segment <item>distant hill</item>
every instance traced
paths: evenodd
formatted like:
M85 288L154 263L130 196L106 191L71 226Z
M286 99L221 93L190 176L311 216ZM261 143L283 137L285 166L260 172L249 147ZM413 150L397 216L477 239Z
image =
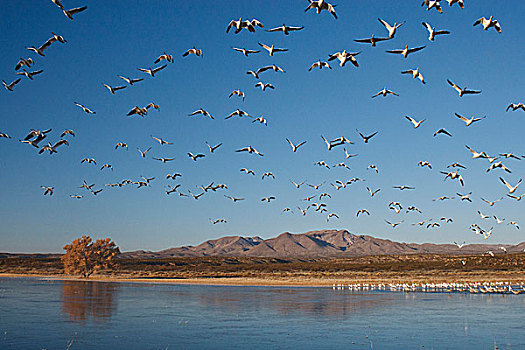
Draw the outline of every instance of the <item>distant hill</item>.
M496 254L504 252L500 247L505 247L509 253L516 252L523 252L525 248L525 242L516 245L486 244L474 244L466 245L460 249L455 244L433 244L429 243L421 244L396 242L389 240L376 238L366 235L355 235L345 230L325 230L321 231L313 231L301 234L293 234L286 232L274 238L264 239L256 237L229 236L213 240L209 240L196 246L186 246L168 249L157 252L145 251L124 252L121 257L132 258L159 258L182 257L224 256L247 257L272 257L281 258L300 257L304 258L335 257L351 257L373 255L437 254L481 254L491 250Z

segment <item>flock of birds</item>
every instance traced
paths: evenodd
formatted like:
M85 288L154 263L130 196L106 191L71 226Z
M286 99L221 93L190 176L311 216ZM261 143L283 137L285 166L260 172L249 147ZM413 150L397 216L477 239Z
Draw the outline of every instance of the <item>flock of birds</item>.
M293 213L296 208L302 217L312 212L325 215L327 221L339 218L339 214L330 210L327 201L332 197L327 187L338 192L358 182L366 182L364 178L354 177L348 180L338 180L328 183L289 182L297 189L306 186L317 192L300 200L304 205L282 208L282 213ZM63 131L58 139L44 144L53 130L32 129L19 141L36 149L39 154L56 154L65 149L76 135L76 131L69 129ZM52 36L40 46L31 46L26 48L37 56L20 59L15 65L15 75L25 76L29 80L38 79L44 70L30 71L38 56L45 57L45 53L51 46L68 44L64 37L53 32ZM487 172L500 171L511 173L507 162L521 160L524 156L509 152L492 155L466 145L466 151L471 153L473 159L486 162ZM166 195L174 194L196 200L210 193L229 189L227 185L212 183L195 187L199 191L181 190L181 184L174 183L182 173L166 174ZM340 167L350 169L345 161L357 156L346 149L355 143L345 136L329 139L321 135L321 139L328 151L340 149L344 152L344 161L331 166L322 160L312 164L327 169ZM360 53L343 50L328 55L326 61L320 59L312 63L308 70L319 69L332 69L331 63L338 60L340 68L350 63L356 70L359 66L357 58ZM369 44L373 47L384 41L393 40L405 22L391 24L379 17L380 23L386 31L385 35L353 40L357 43ZM252 33L266 27L258 19L240 19L228 22L225 33L238 34L244 30ZM255 87L264 91L276 89L274 85L260 81L263 72L287 73L282 67L273 64L245 72L257 80ZM174 56L165 52L151 61L158 66L137 69L141 73L154 78L174 62ZM448 168L440 171L444 180L456 181L461 188L465 185L464 171L466 166L452 161ZM266 43L258 42L260 49L232 48L246 57L265 51L270 57L279 54L286 54L289 50ZM113 95L144 81L144 77L119 76L125 84L119 85L101 84ZM136 179L125 179L104 185L111 188L127 186L149 187L156 177L143 177ZM336 6L322 0L310 0L305 12L313 10L320 15L324 10L337 19ZM516 195L522 180L513 183L501 176L500 180L507 192L504 197L520 202L525 195ZM146 117L151 110L160 111L160 107L154 101L144 106L135 106L127 112L128 117ZM237 118L267 125L267 121L263 116L255 117L241 109L237 109L223 119ZM71 193L70 198L81 199L87 194L96 196L105 189L85 181L78 187L84 190L83 194ZM428 218L412 224L430 229L452 222L452 217ZM415 206L393 201L388 204L388 209L397 214L422 211ZM481 25L484 30L493 29L501 34L501 24L491 16L487 19L483 17L473 22L474 26ZM412 47L406 46L385 52L405 58L425 49L426 45ZM221 151L222 143L211 145L206 142L209 154L187 152L187 156L194 162ZM439 36L451 35L450 31L433 27L430 23L423 22L422 26L428 31L428 40L433 43ZM461 98L470 95L480 95L482 91L462 87L448 78L447 83ZM305 30L304 26L291 26L284 24L265 31L289 35ZM486 239L491 236L494 228L474 223L469 228L476 234ZM86 10L86 6L67 10L59 0L51 0L69 19ZM97 166L102 171L113 171L113 166L108 163L98 164L95 158L86 157L79 161L86 166ZM487 221L494 219L496 225L506 223L520 229L516 221L483 214L479 209L480 220ZM486 117L466 116L455 113L456 117L468 127L483 121ZM251 144L234 150L239 153L246 153L259 158L266 155ZM472 192L461 194L459 190L456 197L446 195L433 200L438 201L457 199L461 201L472 202ZM443 13L441 0L424 0L422 5L427 11L434 10ZM282 140L289 145L292 153L301 152L307 140ZM200 117L214 119L214 115L202 107L188 114L190 118ZM416 68L400 72L426 84L422 72ZM378 131L368 134L356 130L356 135L366 144L374 141ZM182 57L194 56L203 57L203 49L192 47L182 53ZM87 116L96 116L96 111L80 102L72 101ZM372 95L371 98L400 95L386 87ZM9 82L2 81L7 91L13 92L21 81L20 77ZM521 103L509 103L506 111L525 111L525 104ZM420 128L425 121L406 116L407 120L414 129ZM240 88L229 93L229 98L241 98L244 102L246 95ZM433 137L452 137L451 133L443 127L434 132ZM42 185L43 196L52 196L56 190L54 186ZM152 135L152 140L164 147L174 143ZM414 191L414 186L399 184L392 187L400 191ZM147 158L152 146L145 149L137 148L139 158ZM151 159L165 164L173 161L174 157L151 157ZM366 189L371 197L375 197L382 190L368 185ZM225 198L235 203L245 201L243 197L224 194ZM384 220L386 224L395 229L405 221ZM463 10L464 0L447 0L449 6L457 5ZM433 170L432 163L422 159L417 166ZM277 195L267 195L259 201L269 203L277 200ZM490 208L502 201L503 197L492 201L481 198ZM115 151L128 148L127 142L117 142L114 147ZM372 215L365 207L355 213L356 217ZM243 168L239 171L249 176L256 176L256 170ZM210 219L211 225L228 223L225 218ZM276 179L275 175L269 171L262 174L262 179ZM366 169L379 173L378 167L371 163ZM10 135L0 131L0 138L11 139ZM464 245L454 242L460 248Z

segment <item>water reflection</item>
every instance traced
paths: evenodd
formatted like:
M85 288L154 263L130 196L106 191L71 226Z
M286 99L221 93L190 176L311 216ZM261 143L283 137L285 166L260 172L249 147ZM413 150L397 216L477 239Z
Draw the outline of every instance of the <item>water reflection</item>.
M384 308L390 306L395 301L391 295L351 293L334 293L328 289L295 288L291 289L281 288L252 288L248 287L240 288L224 288L218 287L210 288L206 288L205 293L196 293L190 297L196 298L199 303L207 308L235 313L248 312L257 312L263 310L270 310L282 316L289 315L309 315L333 317L337 318L355 314L363 313L376 308Z
M92 282L88 281L64 281L62 285L61 295L62 305L62 312L70 321L77 322L85 322L90 316L94 322L103 322L109 319L112 315L116 308L115 305L116 293L119 287L117 283Z

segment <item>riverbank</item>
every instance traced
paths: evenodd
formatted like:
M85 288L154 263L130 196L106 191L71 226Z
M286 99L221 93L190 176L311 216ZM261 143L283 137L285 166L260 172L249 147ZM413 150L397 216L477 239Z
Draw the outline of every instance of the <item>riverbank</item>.
M484 283L505 282L513 284L522 284L525 280L525 253L517 254L501 254L494 256L472 255L468 256L432 255L374 256L344 259L298 259L215 257L157 259L120 259L118 269L91 276L88 281L101 281L225 285L280 286L331 286L335 284L353 285L358 284L383 284L474 283ZM0 277L33 277L62 280L86 280L81 278L65 275L59 258L0 258Z

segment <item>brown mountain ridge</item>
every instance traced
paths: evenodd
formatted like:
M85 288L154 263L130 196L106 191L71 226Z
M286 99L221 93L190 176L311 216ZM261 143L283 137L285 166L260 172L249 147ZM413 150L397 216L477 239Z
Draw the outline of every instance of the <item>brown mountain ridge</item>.
M324 258L335 257L340 258L373 255L437 254L481 254L492 251L496 254L505 252L499 247L504 247L508 253L523 252L525 248L525 242L516 245L502 244L472 244L466 245L461 248L453 244L437 244L427 243L421 244L397 242L385 239L381 239L366 235L355 235L346 230L323 230L297 234L286 232L274 238L264 239L257 237L229 236L207 241L195 246L187 246L172 248L156 252L146 251L137 251L122 253L124 258L160 258L183 257L229 256L242 257L307 258Z

